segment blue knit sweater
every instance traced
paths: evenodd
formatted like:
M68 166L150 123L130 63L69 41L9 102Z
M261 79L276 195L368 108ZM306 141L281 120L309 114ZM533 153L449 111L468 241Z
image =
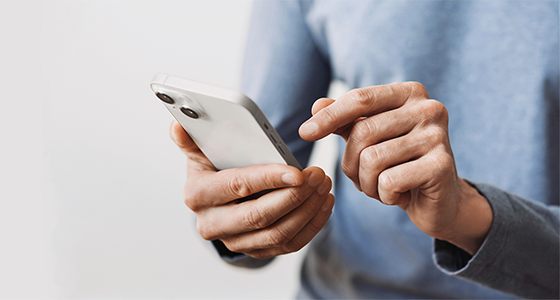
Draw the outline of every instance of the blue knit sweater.
M417 229L401 209L384 205L360 193L342 172L338 172L336 186L336 206L328 224L312 242L302 269L302 286L299 297L306 298L460 298L559 297L559 54L559 1L400 1L256 1L244 64L243 91L257 102L302 164L306 165L312 145L298 137L297 127L309 117L313 101L326 95L329 84L333 78L346 82L350 88L406 81L417 81L424 84L431 98L441 101L449 111L449 133L459 175L471 181L488 200L493 210L494 220L488 236L480 250L472 257L448 243L435 240ZM340 154L346 145L341 141Z

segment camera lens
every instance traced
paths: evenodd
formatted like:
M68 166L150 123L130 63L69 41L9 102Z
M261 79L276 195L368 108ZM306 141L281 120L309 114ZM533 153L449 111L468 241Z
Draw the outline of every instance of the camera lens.
M198 113L193 110L189 108L183 107L181 107L180 110L187 116L194 119L200 118L199 117Z
M173 104L176 102L171 97L165 94L161 93L156 93L156 96L162 101L169 104Z

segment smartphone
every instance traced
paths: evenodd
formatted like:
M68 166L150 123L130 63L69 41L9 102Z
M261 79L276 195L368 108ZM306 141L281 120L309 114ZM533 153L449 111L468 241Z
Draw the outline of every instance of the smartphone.
M257 105L249 98L242 93L211 85L175 77L164 74L156 74L150 86L157 97L182 126L217 170L236 168L265 164L285 164L293 166L301 170L301 166Z

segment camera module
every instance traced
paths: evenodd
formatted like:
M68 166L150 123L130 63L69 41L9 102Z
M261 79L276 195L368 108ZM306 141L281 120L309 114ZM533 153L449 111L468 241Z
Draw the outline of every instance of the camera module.
M187 116L191 118L195 119L199 118L199 114L193 110L189 108L185 107L181 107L180 110Z
M173 104L176 102L171 97L163 93L156 93L156 96L162 101L169 104Z

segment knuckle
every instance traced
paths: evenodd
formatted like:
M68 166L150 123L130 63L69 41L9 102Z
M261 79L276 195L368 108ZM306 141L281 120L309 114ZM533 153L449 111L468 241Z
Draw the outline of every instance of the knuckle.
M396 187L396 183L394 179L389 172L383 172L379 175L378 180L378 188L389 192L394 191Z
M441 128L433 126L432 126L424 130L424 134L423 138L425 142L427 142L430 148L437 148L438 145L446 144L447 136L447 132Z
M374 120L370 118L364 119L357 122L354 125L349 136L349 139L355 142L360 143L368 141L371 136L375 131L376 125Z
M419 98L429 98L428 92L427 91L424 85L419 82L411 81L412 82L408 82L409 88L410 86L411 95Z
M448 112L445 106L440 102L436 100L429 99L421 102L420 107L421 112L425 118L427 122L434 123L438 123L442 122L447 123L448 117Z
M380 150L376 147L369 147L362 152L360 164L362 169L368 170L365 172L360 172L360 182L365 183L361 185L361 186L364 193L369 197L377 199L379 197L378 192L377 176L382 170L382 159L380 158L381 154L379 152ZM364 184L367 182L368 184Z
M270 225L274 220L270 213L262 209L257 206L255 206L245 211L241 218L241 225L249 229L259 229L264 228Z
M260 215L257 210L251 209L250 209L245 212L241 218L241 223L244 227L252 229L260 228Z
M292 202L293 206L294 207L299 207L305 200L305 198L301 190L301 189L294 188L291 188L287 189L288 194L289 192L288 199Z
M250 229L254 229L263 228L263 223L260 211L256 208L252 208L245 211L240 220L243 227Z
M360 88L356 89L353 89L348 92L347 95L349 99L360 106L367 106L371 100L370 97L371 97L370 92L367 88Z
M271 170L271 172L267 172L263 173L259 180L258 184L254 184L259 187L261 187L259 189L273 188L278 186L279 185L278 180L274 175Z
M264 242L265 245L271 247L282 246L286 244L290 239L288 232L284 229L282 227L278 226L270 229L265 237L265 241Z
M433 161L434 163L435 173L441 175L448 174L454 171L454 161L452 157L445 151L443 151L439 154L434 156Z
M228 182L228 189L232 195L238 198L242 198L251 195L251 191L245 179L241 175L237 174L235 174Z
M429 104L430 110L432 113L433 118L438 121L445 120L446 120L448 116L448 112L444 104L436 100L426 100Z
M445 144L446 140L447 142L448 136L447 131L442 128L438 127L436 127L433 131L433 135L436 140L438 144Z
M202 193L198 190L187 185L186 184L183 194L183 200L185 204L190 209L194 212L198 212L199 211L204 207L203 202L203 198Z
M190 194L184 194L183 199L184 204L190 209L195 212L198 210L198 205L195 204L196 202Z
M383 152L382 147L379 147L372 146L365 148L360 154L360 165L364 168L374 171L376 171L379 167L382 161L383 156Z
M205 222L201 219L197 219L197 223L196 224L197 230L202 238L209 241L212 240L216 239L219 235L217 232L216 228Z

